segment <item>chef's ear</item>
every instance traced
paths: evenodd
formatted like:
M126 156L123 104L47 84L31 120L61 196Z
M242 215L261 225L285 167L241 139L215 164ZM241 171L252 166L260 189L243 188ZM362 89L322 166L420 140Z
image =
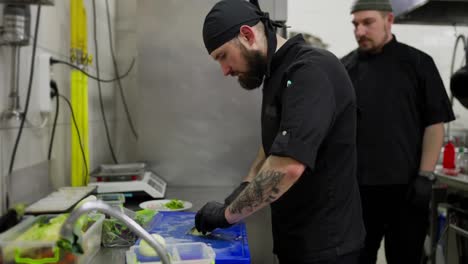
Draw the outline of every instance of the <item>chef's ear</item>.
M256 39L256 34L253 28L247 25L244 25L240 27L239 39L240 37L243 43L244 42L245 42L249 44L249 46L251 46L255 43Z

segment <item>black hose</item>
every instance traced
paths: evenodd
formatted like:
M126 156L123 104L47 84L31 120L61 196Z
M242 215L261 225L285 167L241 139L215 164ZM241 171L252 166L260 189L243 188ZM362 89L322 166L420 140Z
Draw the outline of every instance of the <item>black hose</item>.
M106 0L106 7L107 21L109 37L110 50L111 52L114 69L116 76L118 76L119 72L117 63L114 51L111 25L110 16L109 5L108 0ZM137 133L130 114L126 100L123 90L121 81L119 78L117 81L119 89L120 94L126 115L128 123L135 138L136 139L138 139L138 135Z
M56 64L63 64L80 71L84 74L90 78L100 82L107 83L118 81L128 76L133 68L135 63L135 59L132 59L131 65L130 65L128 69L122 76L118 76L112 79L102 79L98 77L92 75L85 71L79 67L71 63L61 60L53 58L51 58L50 61L51 65Z
M118 161L113 148L110 136L109 128L107 123L107 119L105 113L104 105L103 100L101 82L97 80L100 106L102 116L106 134L106 137L109 149L114 163L118 164ZM92 1L93 7L93 22L94 38L95 50L96 56L95 55L97 79L100 79L99 62L98 42L97 41L97 24L96 9L95 0Z
M73 124L76 130L77 135L80 147L81 152L82 154L83 162L85 166L86 171L85 169L86 174L85 181L83 184L86 185L89 172L89 168L87 163L86 156L84 150L83 143L81 138L79 129L77 123L73 108L69 100L64 96L60 94L57 95L64 100L68 106L70 110Z
M52 79L50 83L51 91L51 98L56 98L56 110L53 124L52 129L51 137L49 145L48 156L48 160L50 161L51 159L53 147L55 136L56 129L59 113L59 109L60 109L59 105L59 101L58 94L59 94L57 85L55 81L53 80Z
M30 100L32 88L32 84L34 75L34 69L37 46L37 43L39 27L41 11L41 5L38 5L38 9L37 12L34 38L32 50L31 66L29 80L25 106L19 130L16 138L11 157L9 166L8 175L11 175L13 171L16 156L22 134L24 127L25 122L27 118L27 114L29 109ZM9 186L6 186L6 206L8 209L10 199L8 190ZM9 181L7 184L9 185Z
M15 142L10 161L10 163L8 172L9 176L12 172L14 167L15 159L17 151L22 134L24 127L25 122L27 118L27 113L28 113L31 95L33 78L34 76L34 69L37 46L38 33L40 20L41 10L41 5L38 5L38 9L36 19L35 32L32 50L31 67L30 71L28 87L26 99L25 106L20 126Z

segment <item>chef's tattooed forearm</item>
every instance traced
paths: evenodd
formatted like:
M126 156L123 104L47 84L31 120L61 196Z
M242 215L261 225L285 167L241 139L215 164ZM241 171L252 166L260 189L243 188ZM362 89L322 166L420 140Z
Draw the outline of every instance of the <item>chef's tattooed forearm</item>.
M249 212L260 205L265 202L270 203L277 199L280 191L278 187L279 184L284 177L285 173L277 171L263 171L258 174L235 201L230 205L229 209L231 213L236 214L240 214L245 209L249 211Z

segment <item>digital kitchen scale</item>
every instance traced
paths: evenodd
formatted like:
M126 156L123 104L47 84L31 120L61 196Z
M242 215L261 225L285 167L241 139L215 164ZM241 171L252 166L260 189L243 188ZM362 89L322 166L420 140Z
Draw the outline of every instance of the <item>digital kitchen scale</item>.
M164 198L167 184L166 182L153 172L146 169L146 165L143 163L132 163L128 164L106 165L99 166L96 170L91 173L91 180L88 185L93 186L97 186L97 193L123 193L129 195L140 193L144 193L154 198Z

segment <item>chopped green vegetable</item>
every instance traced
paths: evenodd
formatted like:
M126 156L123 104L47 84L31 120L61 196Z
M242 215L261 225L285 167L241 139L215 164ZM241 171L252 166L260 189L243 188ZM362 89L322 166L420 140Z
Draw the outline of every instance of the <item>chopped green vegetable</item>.
M60 237L60 230L63 224L67 218L69 214L62 214L50 219L46 219L46 217L43 217L42 221L39 221L32 226L27 230L16 238L16 241L48 241L53 242L57 241Z
M98 215L84 215L86 219L81 220L81 225L77 224L74 228L78 230L77 234L74 233L72 239L61 237L60 232L63 225L69 216L69 214L61 214L56 216L39 216L30 223L30 226L15 237L12 237L13 241L3 249L1 254L4 261L6 259L15 258L17 253L23 257L37 259L41 259L45 256L54 255L53 249L54 247L49 244L56 242L57 247L76 253L82 254L83 250L81 238L84 232L94 224L100 216ZM30 242L48 242L44 247L30 246L24 247L20 245L26 244L27 246ZM12 263L14 262L6 261L5 263ZM20 263L27 263L25 262L17 262ZM0 257L0 263L2 262Z
M180 209L184 208L184 205L182 201L176 199L172 199L171 201L165 204L165 208L166 207L170 209Z
M139 251L141 255L145 256L152 257L158 256L158 254L145 240L141 240L140 245ZM158 243L164 248L166 247L166 243L164 238L161 236L157 234L151 234L151 235L156 241Z
M154 210L148 209L144 209L136 212L135 217L135 221L142 226L144 226L150 222L153 218L157 212Z

